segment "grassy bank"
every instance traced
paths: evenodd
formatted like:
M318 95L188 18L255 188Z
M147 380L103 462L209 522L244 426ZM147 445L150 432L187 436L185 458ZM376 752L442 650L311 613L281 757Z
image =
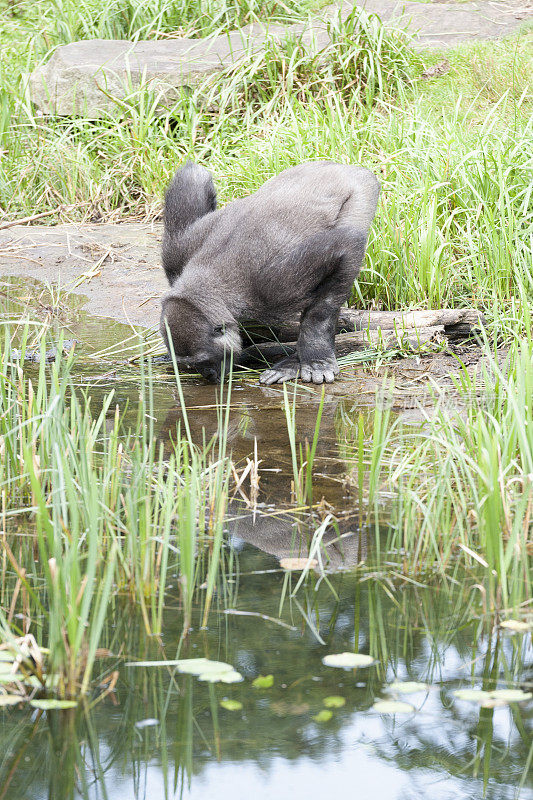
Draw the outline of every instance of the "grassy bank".
M96 16L88 5L42 3L8 9L2 19L2 65L0 197L4 220L56 209L49 221L148 218L159 216L163 189L178 164L191 156L213 170L223 203L253 190L274 173L306 159L329 158L370 166L381 177L383 192L364 271L352 297L355 304L387 308L467 305L483 308L491 325L485 373L476 382L458 362L457 404L452 412L437 394L434 413L421 431L409 432L378 402L368 437L361 419L341 424L338 436L361 528L376 535L369 562L388 589L411 582L423 587L436 578L452 586L468 578L483 598L468 605L469 614L481 616L489 630L501 615L523 617L531 586L533 346L529 305L533 299L531 186L532 135L528 37L464 47L448 55L450 69L441 78L424 78L424 69L441 56L415 55L401 33L384 32L375 18L332 22L332 45L319 59L299 41L269 46L264 56L209 80L158 116L148 90L133 94L120 110L101 120L42 118L24 95L21 73L32 68L56 45L81 36L163 36L178 29L199 34L250 20L275 6L229 5L104 5ZM138 417L128 429L112 392L95 399L72 384L73 356L57 365L22 368L25 341L17 343L23 358L14 356L9 331L3 326L0 386L0 486L2 510L0 617L3 638L21 663L17 680L24 686L72 697L91 688L97 652L114 640L109 620L137 614L147 635L161 635L169 586L177 587L180 630L186 630L195 612L205 626L216 589L222 606L227 602L224 559L234 557L223 536L232 466L226 444L228 406L220 403L217 444L192 442L185 424L172 442L156 438L152 369L140 360ZM285 405L295 502L314 502L312 466L319 434L319 419L311 442L299 444L289 393ZM490 351L503 341L512 348L505 363ZM317 517L313 545L318 553L326 524ZM315 578L311 570L292 592L307 591ZM276 6L281 17L294 11L294 5ZM286 577L280 603L291 592ZM174 389L184 406L178 377Z
M426 79L424 69L442 57L438 54L415 55L402 35L383 31L373 17L357 28L354 20L332 22L333 45L318 58L299 41L269 47L265 55L216 76L157 117L149 90L136 91L116 112L101 120L44 118L38 116L23 91L22 75L46 56L51 46L82 35L162 35L176 29L176 20L164 24L160 7L106 7L95 24L85 7L62 4L62 11L45 2L38 4L46 36L36 34L33 12L19 4L16 15L3 14L2 66L0 200L5 220L57 208L49 222L65 219L90 220L149 218L160 215L162 193L176 166L190 156L213 170L222 203L255 190L270 175L306 159L328 158L363 164L375 170L384 187L368 251L367 265L353 298L359 304L382 307L475 305L484 308L506 337L521 330L521 306L533 296L531 261L532 208L529 177L532 160L531 37L526 33L505 41L466 45L447 55L450 70L440 77ZM180 10L190 22L203 18L193 6ZM226 6L215 4L225 18L217 23L222 31L230 24ZM122 33L117 20L130 20ZM250 7L238 5L248 19Z

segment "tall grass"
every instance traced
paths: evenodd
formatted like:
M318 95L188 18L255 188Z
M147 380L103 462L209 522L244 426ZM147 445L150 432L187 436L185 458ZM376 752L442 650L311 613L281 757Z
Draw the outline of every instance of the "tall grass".
M100 642L111 597L125 593L140 610L147 633L160 635L170 569L179 576L184 634L189 628L194 594L200 582L208 581L204 615L206 621L221 559L222 525L228 498L229 461L225 452L224 429L220 429L216 452L210 442L199 448L178 431L170 444L158 441L155 429L150 361L146 370L141 362L139 407L136 426L127 431L111 391L97 403L88 395L73 389L71 379L72 358L45 367L43 358L34 382L24 374L11 349L9 332L4 329L3 369L0 378L0 412L1 436L0 489L4 525L0 549L13 577L2 588L2 603L10 612L0 614L6 637L31 633L49 653L46 670L60 696L72 697L88 691L96 652ZM16 598L21 588L23 623L16 622ZM18 584L13 601L13 580Z
M403 574L420 582L435 571L445 576L453 576L455 570L466 568L484 576L481 586L487 613L519 608L531 596L531 538L533 531L533 404L533 341L525 339L513 346L506 360L502 364L489 354L481 375L474 377L465 369L461 371L453 403L435 390L435 412L421 426L421 432L404 427L376 405L373 433L367 439L361 420L351 426L345 418L340 434L343 456L354 464L351 481L357 488L364 522L376 530L376 543L369 558L389 558L389 553L401 554L399 567Z
M268 18L276 22L290 23L305 16L312 7L320 4L309 0L299 3L289 0L278 2L271 0L188 0L176 4L168 0L106 0L100 4L92 0L82 0L78 3L68 0L38 0L34 3L27 3L23 1L17 4L18 15L32 16L32 28L41 35L44 44L63 44L82 39L145 39L184 35L191 36L205 36L216 31L231 29Z

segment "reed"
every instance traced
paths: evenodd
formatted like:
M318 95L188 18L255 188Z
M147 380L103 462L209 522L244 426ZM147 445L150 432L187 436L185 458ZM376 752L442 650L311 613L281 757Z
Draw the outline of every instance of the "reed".
M4 370L0 376L0 406L2 459L0 469L0 491L3 501L3 535L0 547L14 577L2 586L3 603L11 612L0 614L6 640L32 632L40 647L47 651L46 669L37 675L46 689L54 688L61 697L74 697L89 690L95 654L99 647L112 598L125 593L140 610L147 634L161 634L169 569L179 574L184 631L190 626L193 597L199 583L207 581L204 621L208 614L221 560L223 522L228 498L229 462L226 443L227 421L219 427L216 452L211 442L199 447L178 430L170 443L159 442L154 425L153 380L150 361L140 366L140 396L136 425L127 431L112 391L97 402L73 387L71 379L73 356L47 368L42 360L33 384L13 356L10 333L4 329ZM22 590L23 623L16 622L16 596L6 603L15 578ZM46 337L40 346L46 350ZM24 524L22 537L18 525Z

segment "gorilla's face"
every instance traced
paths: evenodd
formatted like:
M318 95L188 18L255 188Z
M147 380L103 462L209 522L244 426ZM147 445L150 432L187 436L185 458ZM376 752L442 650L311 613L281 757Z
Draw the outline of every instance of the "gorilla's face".
M219 382L223 367L227 372L232 359L239 355L242 349L242 343L238 326L234 321L214 323L193 303L186 299L170 295L163 299L160 330L171 356L173 351L177 364L195 369L210 382ZM169 342L169 333L172 344L172 349Z

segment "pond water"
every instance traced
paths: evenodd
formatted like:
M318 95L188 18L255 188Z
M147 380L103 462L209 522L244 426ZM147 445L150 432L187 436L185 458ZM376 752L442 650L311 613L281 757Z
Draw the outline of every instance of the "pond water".
M300 574L282 571L279 558L307 553L318 518L290 510L292 467L281 388L260 388L255 377L234 383L228 440L237 463L253 457L256 440L260 479L256 511L234 502L228 516L223 579L206 629L201 628L200 607L195 610L192 631L178 653L180 658L204 657L230 663L245 679L232 685L206 683L167 666L128 666L136 660L176 659L182 631L177 575L170 580L161 642L145 636L140 615L118 598L113 606L104 655L95 672L118 669L117 687L97 703L98 691L76 710L42 713L21 709L0 710L0 799L21 800L108 800L295 798L324 795L391 800L509 800L533 798L531 725L533 706L523 702L486 709L452 694L461 687L532 686L530 637L484 626L482 598L473 573L447 581L432 572L407 580L399 573L400 552L373 558L380 534L360 526L350 480L350 425L362 411L370 434L373 396L333 393L326 397L314 475L314 500L322 504L317 514L333 513L340 523L325 534L326 577L312 574L295 595L291 595ZM101 364L90 363L75 375L80 386L90 384L93 397L114 387L118 404L134 415L138 390L138 369L103 358ZM213 387L186 378L183 384L193 436L210 435L217 429ZM82 310L67 324L86 352L96 351L131 334L124 326L86 317ZM161 366L154 395L157 436L165 442L182 416L171 378ZM297 428L300 442L313 437L320 392L303 388L298 392ZM326 654L352 651L374 654L375 664L352 671L326 666L321 661ZM381 713L372 706L382 698L410 705L400 713ZM410 694L390 686L396 681L425 683ZM252 682L260 676L270 676L258 687Z

